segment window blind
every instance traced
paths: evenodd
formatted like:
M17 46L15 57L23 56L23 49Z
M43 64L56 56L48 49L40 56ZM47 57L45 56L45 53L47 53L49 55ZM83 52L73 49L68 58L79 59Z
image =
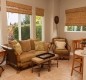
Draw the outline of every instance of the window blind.
M67 10L65 11L66 13L66 26L86 26L86 7L79 7L81 8L76 8Z
M25 14L32 14L32 6L22 4L14 2L8 1L6 1L7 11L8 12L18 13Z
M44 16L44 9L40 8L36 8L36 15L39 16Z

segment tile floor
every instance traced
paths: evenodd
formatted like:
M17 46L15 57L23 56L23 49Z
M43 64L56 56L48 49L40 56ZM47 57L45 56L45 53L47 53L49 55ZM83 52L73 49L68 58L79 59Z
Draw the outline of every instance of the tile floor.
M82 78L80 74L76 72L74 72L73 76L70 75L71 73L72 59L68 60L70 61L66 60L59 60L59 64L57 69L56 65L52 65L51 67L51 71L49 72L46 70L42 70L41 73L40 77L38 77L37 71L32 72L34 73L31 72L31 68L23 70L19 73L16 73L16 70L8 65L6 65L4 66L5 70L2 74L2 77L1 75L0 80L82 80ZM54 61L51 62L54 63L55 63L55 59Z

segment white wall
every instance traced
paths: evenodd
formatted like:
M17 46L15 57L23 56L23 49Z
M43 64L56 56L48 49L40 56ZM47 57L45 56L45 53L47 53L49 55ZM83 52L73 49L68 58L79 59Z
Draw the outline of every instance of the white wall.
M0 43L5 44L8 42L7 35L7 25L6 12L6 0L2 1L4 0L1 0L1 6L0 19Z
M53 37L57 37L58 35L57 36L56 26L55 21L54 23L54 18L55 16L59 16L59 8L60 10L59 5L59 0L50 0L49 7L49 12L51 12L47 15L49 15L50 22L49 26L50 24L50 39L51 41ZM59 25L60 24L57 25L58 27Z
M65 37L69 40L69 41L71 45L71 40L75 39L86 38L86 33L82 33L76 32L78 33L73 32L75 33L71 32L64 32L65 22L66 19L65 10L74 8L85 7L86 5L86 0L60 0L60 17L59 30L60 34L59 32L60 36Z

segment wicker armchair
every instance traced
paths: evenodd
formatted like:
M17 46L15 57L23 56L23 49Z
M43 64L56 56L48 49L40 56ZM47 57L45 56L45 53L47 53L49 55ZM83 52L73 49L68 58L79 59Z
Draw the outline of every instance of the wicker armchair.
M53 38L52 41L53 46L52 49L54 53L59 55L59 59L68 59L69 61L70 55L70 49L71 49L69 45L68 46L68 42L66 38ZM56 41L62 43L60 44L61 46L64 42L65 44L64 48L61 48L61 49L57 47L58 43L59 44L58 42L56 46L56 42Z

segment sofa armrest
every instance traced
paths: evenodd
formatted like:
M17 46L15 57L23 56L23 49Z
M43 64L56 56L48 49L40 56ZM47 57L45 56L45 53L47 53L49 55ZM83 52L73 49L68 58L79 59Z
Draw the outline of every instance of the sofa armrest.
M6 62L13 63L11 64L17 65L17 64L19 60L19 56L18 56L13 48L7 44L2 45L0 46L5 50L6 50L7 55L6 58Z
M14 49L6 44L5 45L1 45L2 48L6 50L11 50Z

